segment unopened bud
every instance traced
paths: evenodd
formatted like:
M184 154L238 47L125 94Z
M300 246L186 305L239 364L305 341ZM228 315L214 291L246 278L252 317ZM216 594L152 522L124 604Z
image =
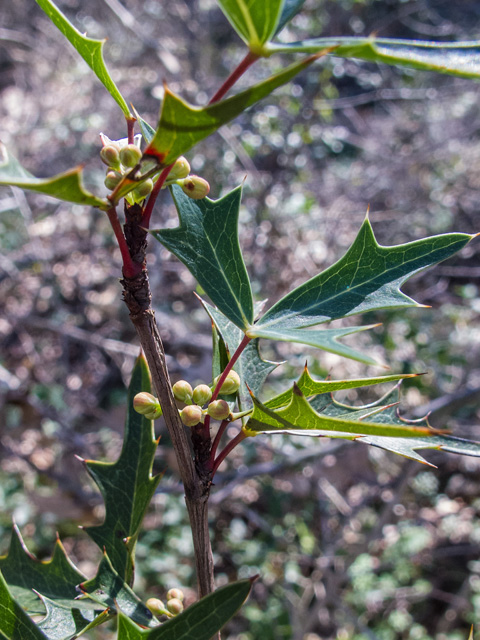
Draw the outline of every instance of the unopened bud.
M167 597L166 595L167 601L168 601L172 599L177 599L183 602L184 598L184 594L182 590L177 588L171 588L167 593Z
M157 398L147 392L142 392L135 395L133 402L134 410L138 413L149 419L156 419L162 415L162 410Z
M123 166L128 168L132 168L136 166L139 162L142 156L141 150L134 144L128 144L120 149L120 160Z
M209 386L205 384L200 384L194 388L193 393L193 402L198 405L202 406L208 402L209 402L212 396L212 392Z
M201 408L197 405L187 405L180 413L180 417L184 425L188 427L192 427L197 425L201 421L203 413Z
M228 404L225 400L220 399L213 402L208 405L207 412L210 416L216 420L223 420L227 418L230 414L230 408Z
M167 608L171 614L176 615L181 614L184 609L183 603L178 599L175 598L170 600L167 603Z
M184 182L180 185L182 189L190 198L195 199L202 199L207 196L210 190L210 186L208 182L204 179L198 176L192 175L182 181Z
M153 183L152 179L147 179L138 185L133 191L134 196L136 201L140 201L147 197L151 192L153 188Z
M161 616L162 615L168 614L168 610L165 607L164 603L160 599L156 598L149 598L145 603L148 609L155 615Z
M119 172L115 171L109 171L106 176L104 183L107 188L108 189L113 191L119 182L122 177L122 176Z
M219 392L220 394L225 395L236 393L240 387L241 381L240 377L236 371L231 370L224 381ZM218 376L214 381L215 386L218 383L220 376Z
M175 383L172 388L174 396L176 399L187 404L191 404L193 391L191 386L188 382L184 380L180 380Z
M184 156L180 156L176 161L174 165L170 171L168 175L168 180L177 180L185 178L190 174L191 167L188 161Z
M116 146L110 144L105 146L101 149L100 154L101 159L106 165L115 169L119 168L120 162L120 157L119 152Z

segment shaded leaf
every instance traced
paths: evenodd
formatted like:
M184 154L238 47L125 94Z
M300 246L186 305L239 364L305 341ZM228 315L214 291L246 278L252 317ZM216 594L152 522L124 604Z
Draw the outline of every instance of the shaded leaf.
M92 206L105 210L109 209L112 205L106 200L102 200L86 190L83 184L82 176L83 170L80 166L50 178L36 178L23 168L15 157L10 154L4 145L0 142L0 185L11 186L16 186L27 190L31 190L51 196L63 201Z
M262 358L259 351L259 341L255 339L250 341L235 364L234 369L240 376L242 383L238 391L239 410L245 411L253 406L249 389L255 396L259 393L267 377L280 363L267 361ZM223 371L227 363L235 352L244 337L244 333L219 311L201 299L202 304L214 323L223 341L226 351L226 359L217 375Z
M251 337L268 337L271 331L288 336L290 331L301 329L335 319L382 308L397 307L422 306L400 291L400 286L410 277L421 270L451 256L465 246L474 236L455 233L435 236L404 244L387 247L378 244L369 221L367 217L349 251L337 263L298 287L276 303L257 323L245 332Z
M132 117L127 104L117 88L108 71L103 58L103 47L106 40L101 40L89 38L76 29L65 16L51 0L36 0L38 4L55 25L70 42L103 84L107 90L117 103L124 114L126 118Z
M73 640L91 629L107 621L111 616L109 610L103 611L98 615L93 611L68 607L46 597L40 596L46 610L46 615L37 625L50 640Z
M379 62L423 70L429 70L469 78L480 78L480 41L451 43L411 40L380 38L357 38L343 37L333 38L327 37L291 43L270 43L263 48L271 54L275 53L294 52L312 53L333 47L332 55L349 58L357 58L373 62Z
M154 136L144 153L145 162L151 156L155 158L161 167L167 166L202 140L216 131L222 126L265 97L277 88L285 84L313 62L319 55L298 61L272 77L225 100L203 107L196 107L189 104L173 93L166 87L160 115L160 121Z
M148 638L148 640L209 640L232 618L242 605L250 593L252 580L242 580L220 588L189 607L182 613L154 629L143 631L130 620L123 615L119 616L118 640L142 640Z
M7 640L47 640L47 638L23 610L19 604L15 601L10 593L4 578L0 571L0 638Z
M305 2L305 0L285 0L283 6L279 21L274 35L277 35L296 14L299 13Z
M117 607L126 615L143 626L149 627L158 624L150 610L145 606L128 585L119 575L114 569L107 555L104 554L95 577L80 584L79 588L84 594L104 608L109 608L115 611Z
M44 614L44 607L40 600L33 590L49 598L69 606L76 606L73 601L79 595L75 587L86 578L77 569L68 558L61 542L57 540L51 560L47 561L39 561L29 552L24 543L18 528L14 526L12 532L11 541L8 555L0 558L0 568L12 594L22 607L32 614ZM88 604L89 609L93 608Z
M260 47L274 35L282 13L283 0L217 0L223 12L237 33L252 50Z
M153 230L151 234L184 263L203 289L223 313L240 328L247 328L253 321L253 302L250 283L239 245L237 228L242 187L238 187L219 200L214 201L206 198L197 201L190 198L177 186L173 186L172 193L179 217L180 226L174 229Z
M145 358L141 356L137 359L132 375L127 398L127 415L123 446L120 456L114 464L95 461L85 461L88 471L99 487L105 502L105 518L102 525L86 528L85 530L101 549L105 549L115 570L126 582L131 582L133 575L135 545L142 520L160 479L160 476L152 477L152 466L157 444L154 434L152 422L133 410L133 396L142 391L151 392L150 376Z

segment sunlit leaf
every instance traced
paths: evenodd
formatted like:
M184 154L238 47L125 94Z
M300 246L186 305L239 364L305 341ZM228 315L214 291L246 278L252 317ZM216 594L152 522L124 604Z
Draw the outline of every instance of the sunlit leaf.
M93 628L107 621L112 615L109 610L104 610L99 613L85 609L73 608L46 597L40 596L46 610L46 615L37 625L48 638L48 640L73 640ZM85 604L85 599L80 603Z
M106 40L101 40L90 38L76 29L65 16L51 0L36 0L38 4L55 25L69 41L89 66L94 72L117 103L124 114L127 118L132 117L127 104L117 88L108 71L103 58L103 47Z
M269 40L275 33L281 15L284 2L281 0L217 0L223 12L237 33L251 49L255 49L259 47Z
M112 205L107 201L99 198L85 189L82 178L83 171L82 167L76 167L65 172L49 178L36 178L23 168L15 157L10 154L4 145L0 142L0 185L9 186L16 186L27 190L31 190L51 196L63 201L92 206L105 210L109 209Z
M379 62L396 65L400 65L416 69L427 70L469 78L480 78L480 41L450 43L415 40L406 40L371 37L367 38L361 37L356 38L346 37L332 38L328 37L290 43L270 43L264 47L270 54L274 53L295 52L312 53L328 48L333 47L332 55L347 58L357 58L372 62Z
M153 423L133 410L133 397L140 392L151 392L150 376L145 358L141 355L135 364L128 392L127 403L127 417L125 427L124 442L120 456L114 464L95 461L86 461L86 467L101 490L105 503L105 519L101 525L84 529L101 549L105 549L112 564L119 575L128 582L132 581L134 549L142 520L160 479L160 476L152 477L152 466L157 444L153 430Z

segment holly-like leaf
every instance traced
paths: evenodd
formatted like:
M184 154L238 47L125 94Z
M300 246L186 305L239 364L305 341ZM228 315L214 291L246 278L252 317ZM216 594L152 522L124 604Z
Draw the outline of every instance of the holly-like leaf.
M239 375L242 383L238 391L238 402L240 411L245 411L253 406L249 389L255 396L259 393L267 377L280 363L263 360L260 354L258 340L254 339L250 341L235 364L234 369ZM226 350L226 361L222 363L221 368L218 372L214 372L214 377L222 372L244 337L244 333L217 309L202 300L202 304L212 320L221 337Z
M119 621L118 640L210 640L235 614L246 600L251 590L252 580L247 579L236 582L220 588L189 607L182 613L163 624L151 630L143 631L124 615L119 614Z
M237 33L252 50L257 50L276 33L278 24L281 16L284 2L283 0L217 0L223 12Z
M114 611L118 608L126 615L143 626L154 626L159 623L154 617L150 610L145 606L128 585L119 575L113 567L107 554L105 552L100 564L96 576L90 580L84 582L79 585L79 590L89 598L100 605L104 608L108 608Z
M116 572L127 582L132 582L134 562L134 550L142 520L160 479L160 476L152 477L152 466L157 444L154 434L152 422L133 410L133 397L140 392L150 392L151 388L150 376L145 358L141 355L135 364L128 392L128 404L123 447L119 458L114 464L95 461L85 461L88 471L99 487L105 502L105 519L102 525L86 528L86 531L101 549L105 549Z
M225 100L203 107L196 107L189 104L173 93L166 87L160 115L160 121L153 138L145 150L143 163L150 157L155 157L159 167L166 167L202 140L216 131L222 126L265 97L279 87L287 83L323 53L319 53L314 56L298 61L277 74Z
M48 640L46 635L39 629L22 608L14 599L10 593L6 582L0 571L0 639L5 640Z
M54 24L70 42L103 84L107 90L117 103L127 119L133 117L132 116L125 100L122 96L110 75L105 64L103 56L103 47L106 40L101 40L90 38L76 29L65 16L51 0L36 0L38 4Z
M11 541L8 555L0 558L0 568L12 594L22 607L31 614L44 614L44 608L41 601L33 590L68 607L75 606L74 600L78 595L76 587L85 577L76 568L68 558L61 542L57 540L51 561L38 561L27 549L18 529L15 525L12 531ZM93 608L88 604L89 609Z
M423 70L429 70L469 78L480 78L480 41L450 43L412 40L393 39L372 37L366 38L360 37L356 38L344 37L332 38L328 37L290 43L270 43L263 46L264 55L276 53L298 52L307 53L312 53L332 47L332 55L347 58L357 58L372 62L379 62Z
M180 226L174 229L153 230L152 235L184 263L210 298L225 315L240 328L247 328L253 321L253 301L250 283L239 245L237 227L242 187L238 187L219 200L214 201L206 198L197 201L190 198L177 186L173 186L172 193L179 217Z
M25 189L43 193L63 201L92 206L105 210L109 209L111 205L107 200L103 200L86 190L83 184L82 176L83 170L81 166L74 168L50 178L36 178L22 167L16 158L9 153L4 144L0 142L0 186L15 186Z
M50 599L46 597L40 596L46 610L46 615L38 624L39 627L49 640L74 640L91 629L107 621L112 615L108 609L101 612L97 615L93 610L73 608ZM97 604L87 601L92 605L98 608ZM84 605L86 601L84 599L81 604Z
M461 249L472 239L472 235L455 233L435 236L405 244L385 247L378 244L369 221L367 217L354 242L343 258L329 268L298 287L276 303L258 322L246 331L247 336L290 340L304 342L301 329L339 318L384 308L397 307L422 306L400 291L400 286L410 277L421 270L449 257Z

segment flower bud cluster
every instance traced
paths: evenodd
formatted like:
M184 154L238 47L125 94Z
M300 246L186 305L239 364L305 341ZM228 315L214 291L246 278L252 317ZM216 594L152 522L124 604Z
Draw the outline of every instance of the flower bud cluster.
M138 413L146 417L147 419L154 420L158 418L162 415L162 410L159 402L157 398L148 392L140 392L134 397L133 404L134 410Z
M200 384L193 388L187 381L183 380L178 381L173 385L172 389L175 399L187 405L179 411L180 417L184 425L189 427L193 427L204 421L206 415L216 420L222 421L228 419L231 415L230 405L225 400L221 399L210 402L213 394L212 391L217 386L220 376L214 380L212 388L206 384ZM231 395L237 392L240 387L241 382L240 377L233 369L227 376L220 390L220 394L225 395Z
M176 616L184 610L183 599L184 601L184 592L178 588L172 588L167 593L167 602L166 607L163 601L157 598L149 598L146 602L147 607L154 615L159 616L166 615L169 617Z
M204 179L195 175L190 175L190 165L184 156L180 156L176 161L169 173L165 185L166 186L173 184L178 184L188 196L193 199L202 199L207 196L210 190L210 184Z
M101 159L108 167L104 184L108 190L113 191L126 173L138 165L142 157L142 153L140 147L141 135L135 136L135 143L128 143L127 139L113 141L103 134L101 134L101 138L103 146L100 152ZM127 201L131 204L142 202L149 195L153 188L153 180L149 178L139 183L126 197Z

